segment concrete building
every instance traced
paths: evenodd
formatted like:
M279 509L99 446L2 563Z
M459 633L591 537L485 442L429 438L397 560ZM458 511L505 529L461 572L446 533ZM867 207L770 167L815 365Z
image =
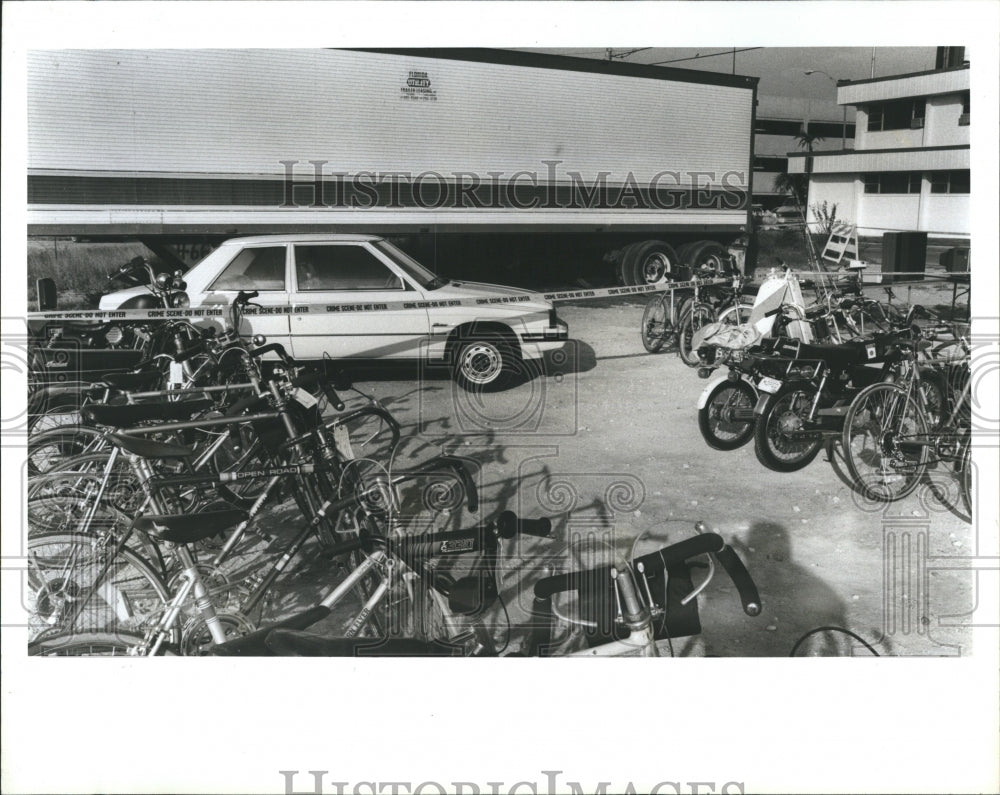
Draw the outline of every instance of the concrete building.
M959 65L943 65L930 71L838 83L838 104L856 108L854 148L818 153L789 152L789 172L810 174L809 205L825 202L837 205L837 219L857 224L859 237L876 237L885 232L922 231L932 238L968 238L970 234L970 70L958 53Z
M854 110L845 106L841 109L831 100L808 99L795 97L759 95L755 123L753 194L753 201L771 210L790 201L789 196L773 186L778 175L789 171L788 152L797 148L796 136L804 132L817 137L813 147L814 151L840 150L852 146L855 134Z

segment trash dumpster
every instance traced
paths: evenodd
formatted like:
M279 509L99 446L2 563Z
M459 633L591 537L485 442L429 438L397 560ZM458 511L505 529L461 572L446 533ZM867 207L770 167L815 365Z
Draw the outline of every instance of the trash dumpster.
M887 232L883 234L882 255L882 284L890 284L894 282L923 280L926 266L927 240L927 232L906 231L908 232Z

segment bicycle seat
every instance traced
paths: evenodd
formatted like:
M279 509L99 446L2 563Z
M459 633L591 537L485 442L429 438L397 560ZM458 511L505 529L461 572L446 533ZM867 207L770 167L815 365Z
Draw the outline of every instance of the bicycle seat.
M408 657L439 656L462 656L462 648L442 643L428 642L410 638L363 639L351 638L333 638L293 629L274 629L266 636L265 645L270 652L278 656L342 657L401 656Z
M85 423L113 427L125 427L152 420L172 421L190 419L193 415L205 411L213 405L209 399L197 399L195 400L154 402L133 404L90 404L82 409L81 414Z
M179 544L193 543L218 534L222 531L238 524L247 518L247 512L234 508L215 510L192 514L162 515L147 515L136 518L135 523L136 528L147 532L158 539Z
M100 376L101 381L113 388L125 391L138 391L155 389L162 380L163 374L157 371L133 373L107 373Z
M122 434L109 434L108 437L111 442L125 451L143 458L153 459L184 458L193 455L195 448L173 444Z

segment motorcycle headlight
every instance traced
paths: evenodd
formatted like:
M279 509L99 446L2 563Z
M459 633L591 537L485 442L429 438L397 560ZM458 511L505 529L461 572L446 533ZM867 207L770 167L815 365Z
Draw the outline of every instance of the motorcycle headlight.
M112 346L121 343L124 337L124 333L122 328L117 326L113 326L105 332L105 338L107 343Z
M190 298L186 292L179 292L170 297L171 307L178 308L186 308L190 307Z

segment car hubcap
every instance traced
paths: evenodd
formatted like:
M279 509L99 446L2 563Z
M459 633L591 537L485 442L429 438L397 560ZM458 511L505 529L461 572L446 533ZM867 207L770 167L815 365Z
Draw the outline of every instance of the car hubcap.
M500 373L502 366L502 360L499 352L495 346L487 343L473 343L466 348L463 356L462 367L463 374L469 381L480 384L486 384L495 380Z

